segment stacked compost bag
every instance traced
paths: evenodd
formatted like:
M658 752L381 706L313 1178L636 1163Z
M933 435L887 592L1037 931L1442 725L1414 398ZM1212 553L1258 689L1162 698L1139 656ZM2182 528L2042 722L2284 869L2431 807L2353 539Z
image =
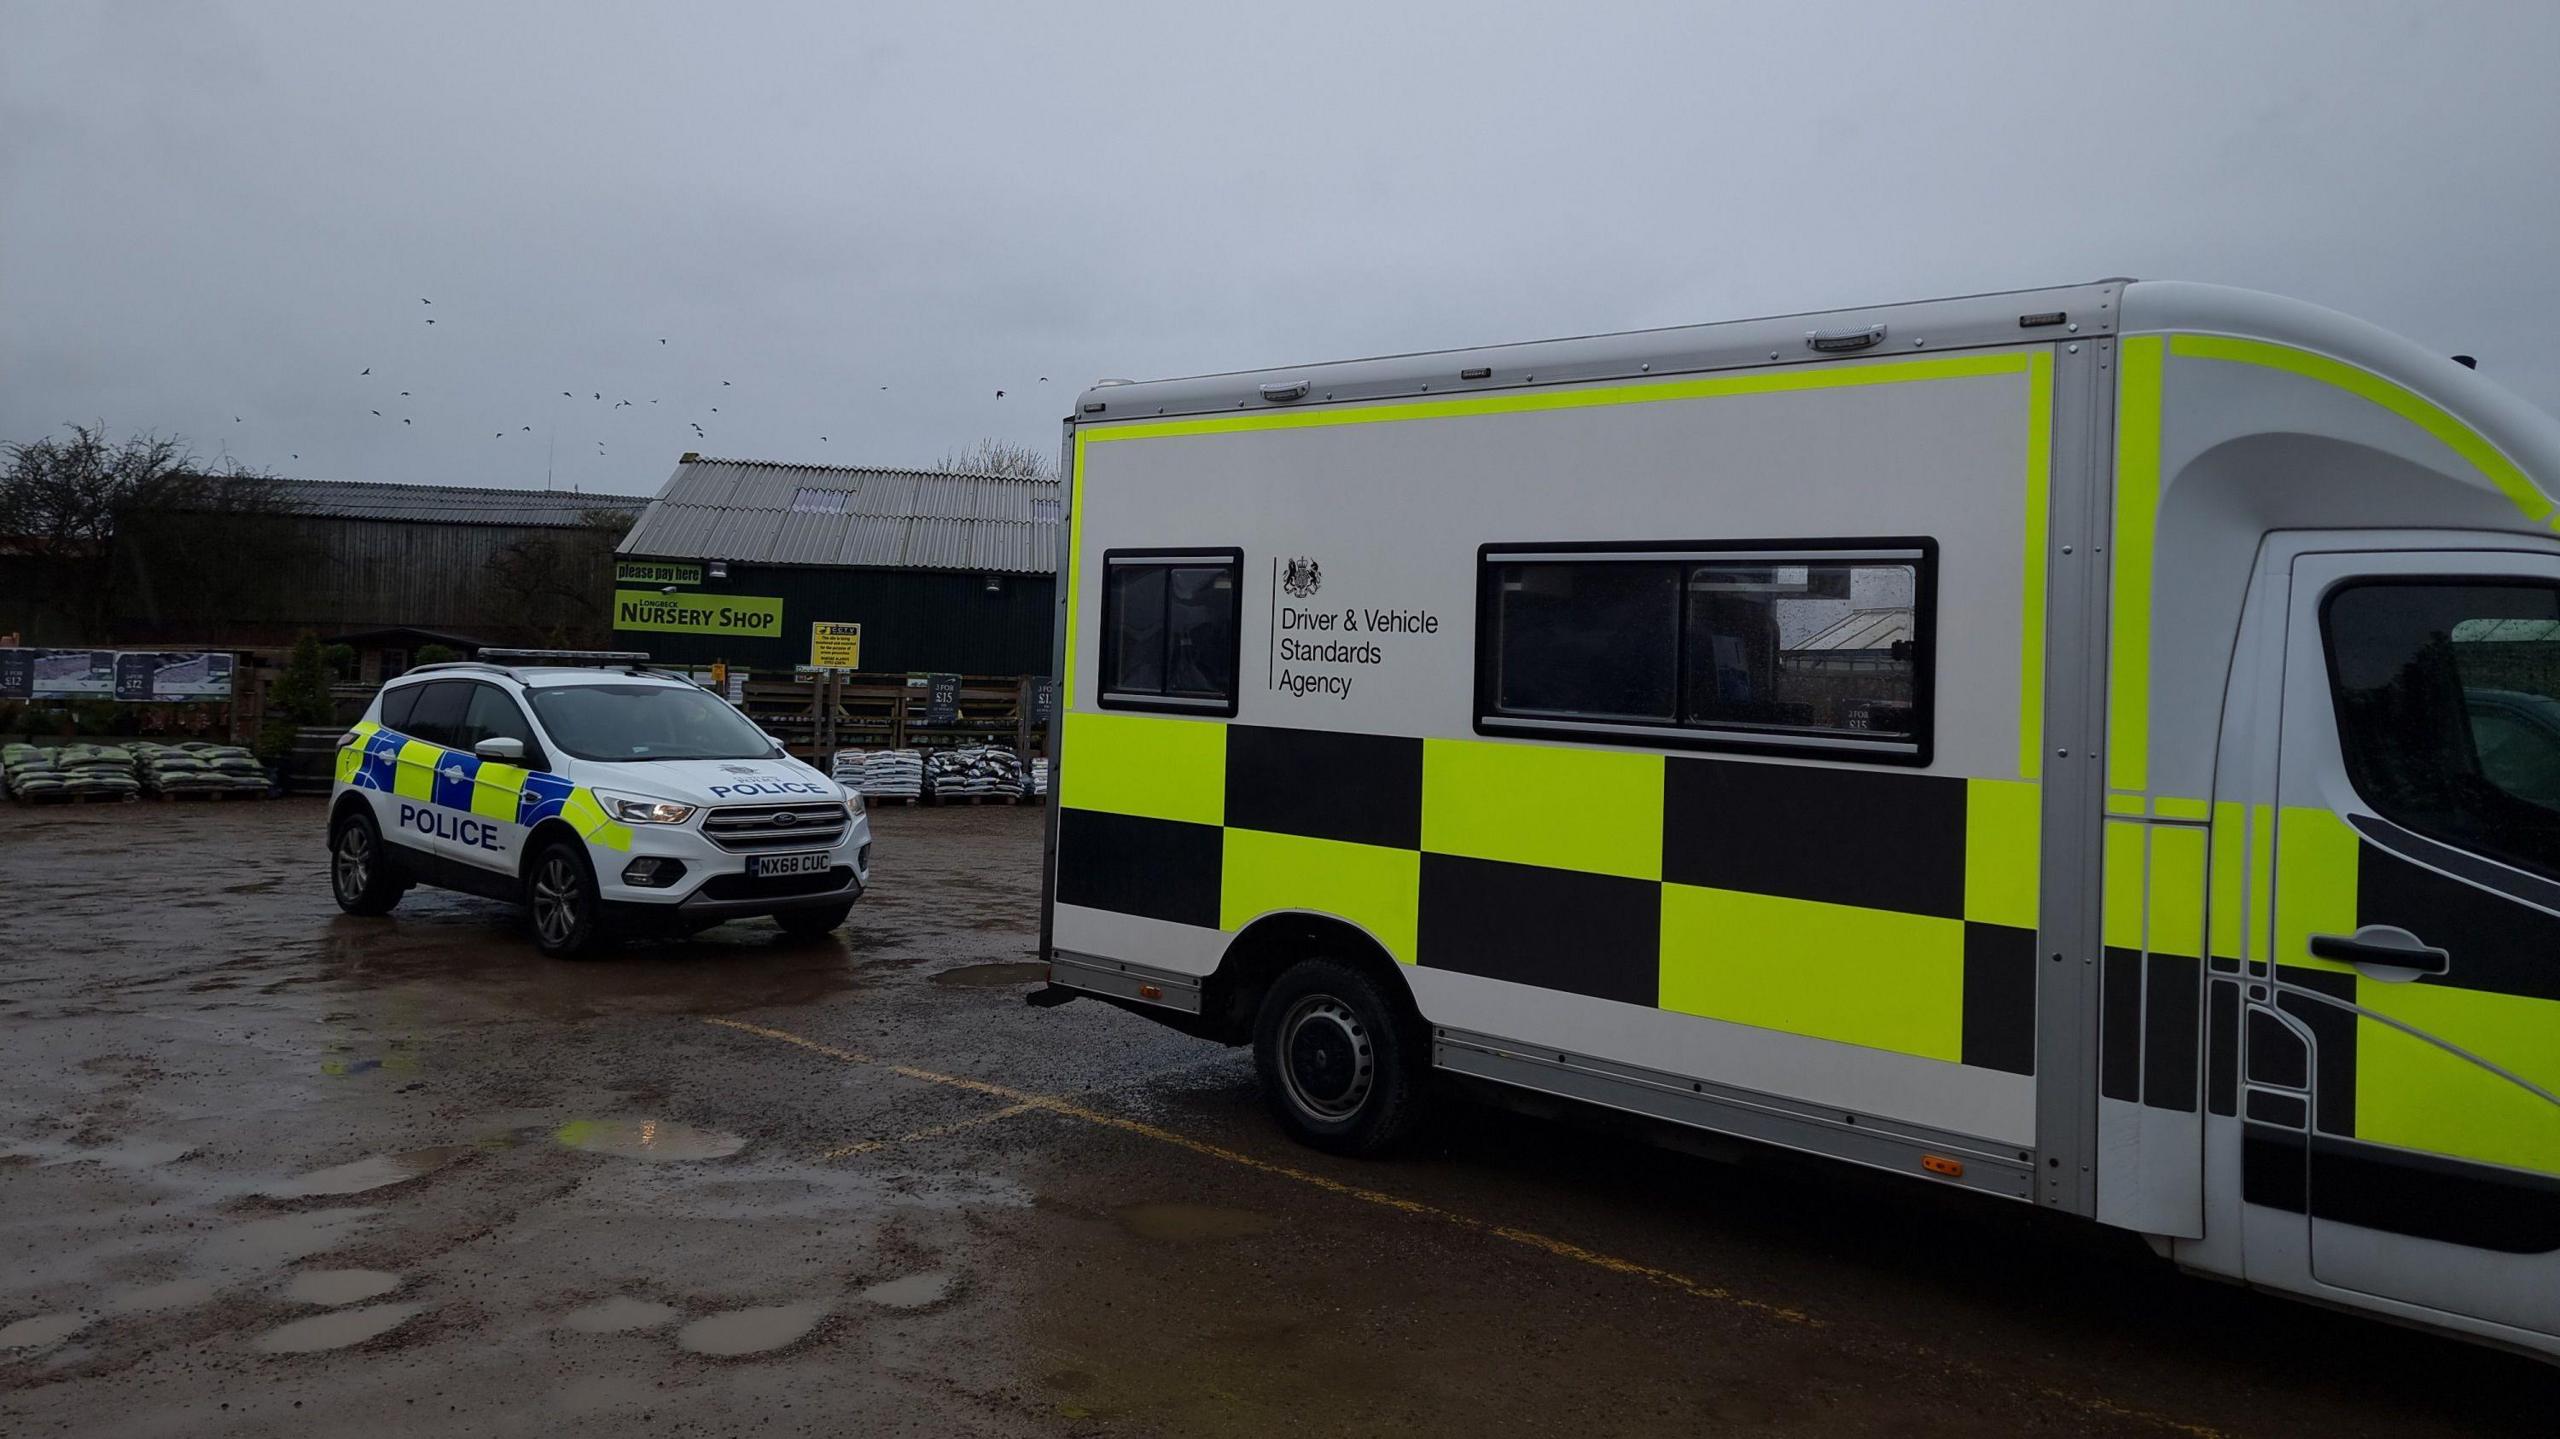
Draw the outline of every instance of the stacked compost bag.
M1029 765L1029 778L1026 793L1035 797L1045 798L1049 794L1050 778L1050 761L1046 756L1033 758Z
M12 743L0 749L0 776L5 776L5 785L10 796L22 802L38 802L68 798L54 750L23 743Z
M925 767L921 753L910 749L872 751L865 757L859 788L866 798L901 799L917 799L923 794Z
M122 746L72 743L55 752L54 761L62 780L62 793L68 798L137 798L141 788L132 752Z
M933 752L925 761L924 771L935 800L996 797L1015 800L1022 793L1022 770L1020 758L1009 748L994 745L961 747Z
M252 755L238 747L197 742L176 746L140 742L132 746L144 791L164 795L264 792L268 784L263 770Z
M831 759L830 776L840 784L857 789L861 789L868 756L865 750L857 748L836 751Z

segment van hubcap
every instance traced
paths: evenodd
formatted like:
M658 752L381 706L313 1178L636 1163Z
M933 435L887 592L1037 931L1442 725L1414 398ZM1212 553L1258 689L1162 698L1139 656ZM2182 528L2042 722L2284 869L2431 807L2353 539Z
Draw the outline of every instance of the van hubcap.
M583 887L575 868L563 858L554 856L545 860L537 874L533 898L533 909L537 932L547 942L555 945L566 942L579 922L577 910Z
M1332 996L1316 995L1300 999L1285 1016L1279 1038L1282 1077L1292 1102L1306 1112L1326 1120L1342 1120L1358 1113L1375 1085L1375 1053L1370 1037L1355 1012Z

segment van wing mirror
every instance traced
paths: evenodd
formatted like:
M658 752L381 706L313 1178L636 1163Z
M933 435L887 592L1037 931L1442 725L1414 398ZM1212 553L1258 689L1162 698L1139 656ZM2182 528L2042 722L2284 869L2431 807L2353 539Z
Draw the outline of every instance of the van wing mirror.
M474 755L483 761L520 762L525 758L525 745L521 739L509 737L493 737L480 740L474 747Z

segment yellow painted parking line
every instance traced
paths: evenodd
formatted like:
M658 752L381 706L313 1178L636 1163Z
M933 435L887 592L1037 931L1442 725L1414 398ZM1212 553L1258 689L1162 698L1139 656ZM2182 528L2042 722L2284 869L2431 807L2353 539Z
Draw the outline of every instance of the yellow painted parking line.
M1094 1110L1060 1097L1034 1094L991 1082L890 1063L784 1031L726 1018L706 1018L705 1022L775 1040L843 1062L878 1067L907 1078L1006 1099L1019 1109L1037 1109L1132 1134L1256 1172L1286 1179L1339 1196L1497 1238L1620 1275L1639 1278L1703 1299L1794 1324L1820 1326L1823 1322L1797 1309L1751 1298L1719 1286L1524 1229L1492 1223L1412 1199L1375 1190L1252 1156L1140 1121Z
M1551 1256L1665 1287L1689 1296L1792 1325L1821 1328L1829 1322L1793 1307L1756 1299L1670 1271L1527 1230L1501 1224L1249 1155L1140 1121L1095 1110L1062 1097L1032 1093L1001 1084L891 1062L775 1028L727 1018L705 1017L703 1022L786 1044L840 1062L879 1068L902 1077L1009 1101L1003 1110L916 1132L899 1140L871 1141L829 1152L820 1158L841 1158L903 1142L959 1132L1027 1112L1045 1112L1132 1134L1261 1174L1285 1179L1331 1194L1531 1248ZM2228 1439L2220 1430L2120 1404L2103 1397L2045 1388L2041 1396L2087 1414L2138 1422L2195 1439ZM1952 1369L1981 1373L1979 1367L1915 1344L1911 1349Z
M918 1130L892 1138L868 1140L825 1151L815 1156L822 1163L873 1152L893 1146L945 1137L1004 1120L1022 1114L1040 1110L1042 1106L1026 1103L1017 1103L987 1114Z

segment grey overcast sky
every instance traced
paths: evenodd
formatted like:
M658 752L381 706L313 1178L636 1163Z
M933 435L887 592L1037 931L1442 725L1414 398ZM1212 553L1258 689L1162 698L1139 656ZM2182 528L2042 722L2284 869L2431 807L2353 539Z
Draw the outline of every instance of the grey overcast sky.
M201 451L317 478L652 491L682 451L804 462L922 465L984 436L1054 447L1058 420L1084 383L1698 321L2131 274L2270 288L2360 314L2438 349L2477 352L2489 373L2546 409L2560 410L2553 246L2560 229L2560 4L1549 4L1015 5L123 3L0 0L0 440L27 440L75 419L184 435Z

